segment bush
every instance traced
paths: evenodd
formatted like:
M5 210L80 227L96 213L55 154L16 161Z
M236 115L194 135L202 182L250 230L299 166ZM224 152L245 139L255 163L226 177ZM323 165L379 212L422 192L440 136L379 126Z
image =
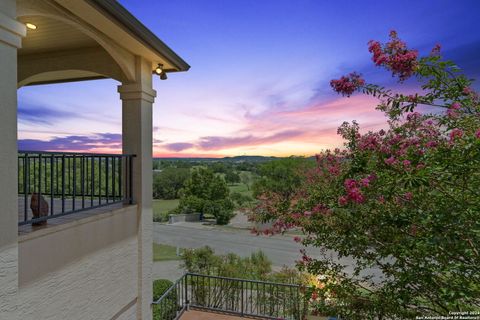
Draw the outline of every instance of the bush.
M179 306L177 300L177 294L174 288L164 299L165 302L159 305L153 305L153 320L157 320L174 319L177 310ZM166 291L172 287L173 283L172 281L165 279L160 279L153 282L153 300L155 301L159 299Z

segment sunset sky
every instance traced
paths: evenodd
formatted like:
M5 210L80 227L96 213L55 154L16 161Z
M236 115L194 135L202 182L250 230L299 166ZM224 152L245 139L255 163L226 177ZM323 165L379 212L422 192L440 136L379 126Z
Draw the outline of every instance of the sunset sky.
M329 87L329 81L351 71L358 71L370 82L393 86L408 92L417 86L411 81L399 86L385 70L373 67L366 43L372 39L386 41L390 30L395 29L401 38L424 55L438 42L445 56L456 61L470 77L480 78L480 0L420 1L228 0L119 0L122 4L192 66L187 73L170 74L167 81L154 80L157 97L154 107L154 153L156 157L213 157L243 155L312 155L323 149L341 146L342 142L335 130L344 121L357 120L365 131L385 126L382 114L375 110L375 100L357 94L348 99L334 94ZM58 150L100 152L121 152L121 104L117 90L118 82L110 79L74 83L34 86L19 89L19 150Z

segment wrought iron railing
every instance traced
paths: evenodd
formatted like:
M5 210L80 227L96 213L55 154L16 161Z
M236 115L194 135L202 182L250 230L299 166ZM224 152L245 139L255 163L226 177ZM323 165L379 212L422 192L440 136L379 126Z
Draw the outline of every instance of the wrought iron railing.
M240 316L270 319L276 319L299 320L304 319L306 312L306 300L301 286L294 284L286 284L262 281L212 276L190 273L186 273L156 301L152 303L156 319L169 320L179 319L184 311L189 308L233 314Z
M48 219L117 203L132 203L132 167L133 155L107 154L19 151L18 162L19 225L30 224L43 224Z

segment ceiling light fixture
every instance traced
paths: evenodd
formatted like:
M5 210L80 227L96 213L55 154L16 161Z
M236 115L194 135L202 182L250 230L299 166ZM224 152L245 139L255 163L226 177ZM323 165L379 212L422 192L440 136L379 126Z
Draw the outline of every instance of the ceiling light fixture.
M35 30L37 29L37 26L35 24L29 23L27 23L25 24L28 29Z

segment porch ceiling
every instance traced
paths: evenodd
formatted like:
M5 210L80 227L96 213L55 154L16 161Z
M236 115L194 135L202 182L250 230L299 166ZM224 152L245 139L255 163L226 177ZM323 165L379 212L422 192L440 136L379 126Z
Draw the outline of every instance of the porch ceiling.
M37 28L33 30L29 29L22 43L22 48L18 50L19 82L18 86L33 84L71 81L95 78L112 78L122 82L136 82L135 66L136 56L141 56L150 64L153 72L158 63L163 64L165 72L187 71L190 66L115 0L17 0L17 19L21 22L34 24Z
M77 49L96 47L100 47L97 42L77 29L62 22L47 17L37 16L25 16L18 19L21 23L31 23L37 26L36 30L27 29L27 36L22 39L22 48L18 50L18 56L33 54L37 54Z

